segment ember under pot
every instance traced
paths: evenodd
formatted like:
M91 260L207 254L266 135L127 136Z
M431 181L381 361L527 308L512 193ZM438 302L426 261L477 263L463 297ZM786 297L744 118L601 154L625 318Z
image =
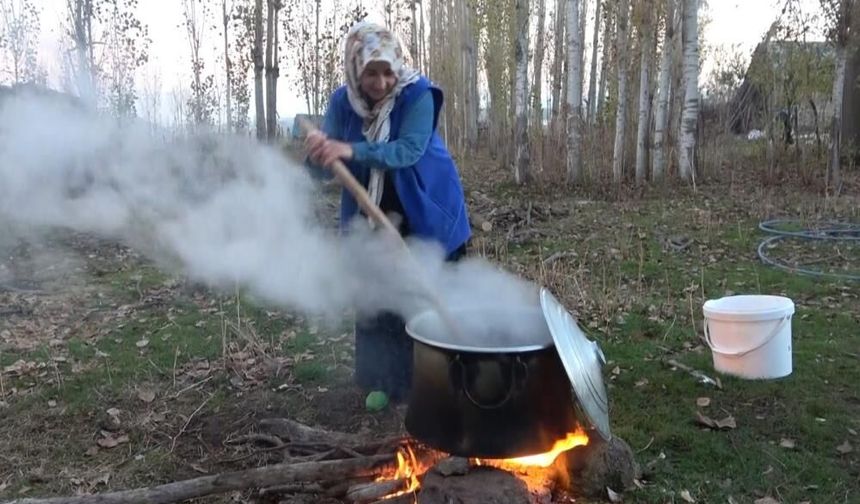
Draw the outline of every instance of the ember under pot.
M509 458L549 451L555 442L579 427L595 430L600 436L609 439L608 403L602 377L603 355L596 343L587 339L574 320L548 290L542 289L540 307L489 307L484 309L450 310L465 341L455 341L435 311L427 311L410 320L406 329L414 341L414 365L412 385L405 423L410 435L434 448L458 456L488 458Z

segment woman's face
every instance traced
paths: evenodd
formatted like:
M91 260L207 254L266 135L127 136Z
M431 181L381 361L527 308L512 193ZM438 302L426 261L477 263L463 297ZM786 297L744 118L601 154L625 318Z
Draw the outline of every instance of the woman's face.
M363 93L374 102L382 100L395 86L397 78L389 63L381 61L372 61L366 65L360 77L360 88Z

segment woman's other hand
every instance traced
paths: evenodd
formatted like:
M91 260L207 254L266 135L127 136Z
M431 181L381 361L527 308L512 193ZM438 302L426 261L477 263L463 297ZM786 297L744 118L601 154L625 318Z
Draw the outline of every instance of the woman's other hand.
M327 166L328 165L322 162L322 155L328 137L318 129L307 134L304 144L308 157L312 163L319 165Z

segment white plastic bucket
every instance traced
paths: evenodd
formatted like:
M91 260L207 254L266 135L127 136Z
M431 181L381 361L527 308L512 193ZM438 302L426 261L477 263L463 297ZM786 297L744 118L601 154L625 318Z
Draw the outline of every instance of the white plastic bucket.
M735 295L707 301L703 306L705 339L712 352L714 368L719 372L744 378L756 379L782 378L792 373L792 350L791 319L795 309L793 301L787 297L766 295Z

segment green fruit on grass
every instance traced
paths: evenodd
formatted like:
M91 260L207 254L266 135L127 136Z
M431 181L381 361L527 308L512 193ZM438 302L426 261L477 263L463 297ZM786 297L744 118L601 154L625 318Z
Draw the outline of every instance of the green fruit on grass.
M373 391L367 395L365 403L368 411L379 411L385 408L388 404L388 396L384 392L378 391Z

